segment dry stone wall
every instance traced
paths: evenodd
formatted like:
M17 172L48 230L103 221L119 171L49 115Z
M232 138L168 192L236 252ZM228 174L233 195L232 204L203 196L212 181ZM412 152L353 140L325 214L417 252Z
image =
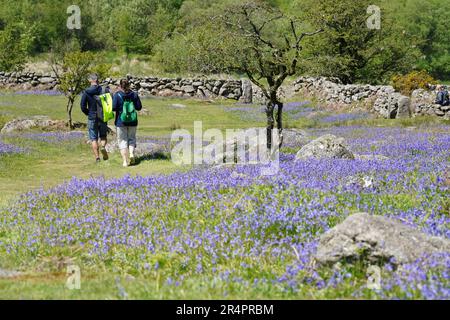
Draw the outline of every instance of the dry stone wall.
M367 106L373 111L385 118L398 118L425 115L432 115L450 119L450 106L442 106L434 104L437 92L433 89L427 90L422 89L414 91L410 97L405 96L398 92L391 86L385 86L363 85L357 84L345 85L341 83L337 79L302 77L296 80L288 87L283 89L283 92L287 97L299 94L316 97L321 103L328 105L349 105L357 103Z
M336 79L326 78L300 77L292 83L281 88L279 93L282 98L289 98L299 95L315 97L322 103L328 106L358 104L363 105L385 118L396 118L426 115L432 115L450 119L450 106L435 105L436 90L417 90L413 92L411 97L407 97L395 91L392 86L374 85L362 85L358 84L344 85ZM220 97L235 100L246 103L256 102L263 103L265 99L260 89L246 80L212 79L161 78L153 77L139 77L127 76L133 89L138 91L141 96L146 97L152 96L171 97L202 98L211 99ZM54 76L27 72L0 72L0 88L19 90L52 90L57 89L58 82ZM103 84L114 86L118 85L119 79L107 78Z
M240 100L247 103L251 102L252 96L252 87L247 80L204 79L163 78L151 77L138 77L128 76L132 89L137 90L141 96L184 97L213 98L221 97L229 99ZM45 75L29 72L20 73L16 72L0 72L0 88L19 90L52 90L57 89L58 82L55 76ZM119 85L119 79L108 78L101 84L106 84L114 86Z
M55 88L57 84L56 78L50 75L45 75L39 74L32 72L25 72L21 73L17 72L0 72L0 87L3 88L10 89L27 90L33 88L45 90L50 90Z

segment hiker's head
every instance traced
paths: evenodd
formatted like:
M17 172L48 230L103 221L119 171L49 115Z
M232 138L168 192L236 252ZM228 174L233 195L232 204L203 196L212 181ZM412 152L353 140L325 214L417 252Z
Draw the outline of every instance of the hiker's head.
M128 80L126 79L121 79L120 82L120 88L125 92L129 92L130 90L130 84Z
M89 81L91 85L95 85L98 84L98 75L94 73L95 74L90 74L88 78Z

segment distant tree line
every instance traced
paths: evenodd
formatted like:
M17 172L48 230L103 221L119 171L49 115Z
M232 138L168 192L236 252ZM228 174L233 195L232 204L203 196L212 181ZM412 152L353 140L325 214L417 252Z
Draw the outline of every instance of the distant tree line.
M238 50L242 39L234 39L230 29L221 18L229 8L247 0L65 0L18 0L14 1L0 0L0 70L13 70L19 68L29 57L48 52L62 46L68 39L78 42L81 51L108 51L123 54L147 54L167 72L187 72L204 74L242 71L243 67L233 68L234 61L224 61L224 54L231 55ZM321 33L313 37L304 37L294 73L337 77L345 83L362 82L378 83L389 81L394 75L405 74L414 70L425 70L437 79L450 80L450 33L448 29L450 18L450 1L426 0L358 0L250 0L270 6L287 17L295 22L296 27L306 32L324 29ZM82 29L78 30L66 29L67 7L75 3L81 8ZM381 8L381 29L368 29L366 23L368 16L367 9L370 4ZM285 42L286 25L272 28L274 37Z

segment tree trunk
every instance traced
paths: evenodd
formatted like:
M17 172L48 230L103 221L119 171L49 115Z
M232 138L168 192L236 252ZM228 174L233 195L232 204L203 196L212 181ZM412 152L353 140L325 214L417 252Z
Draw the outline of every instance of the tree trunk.
M282 146L283 142L283 134L282 136L283 128L282 114L283 112L283 103L278 101L277 100L276 106L277 104L277 112L276 116L277 126L279 139L279 146L278 144L279 150Z
M74 99L70 98L68 100L67 108L68 118L68 122L70 130L74 129L73 128L72 113L72 112L74 101Z
M274 127L274 105L272 101L268 101L266 106L267 126L267 149L270 150L272 149L272 131Z

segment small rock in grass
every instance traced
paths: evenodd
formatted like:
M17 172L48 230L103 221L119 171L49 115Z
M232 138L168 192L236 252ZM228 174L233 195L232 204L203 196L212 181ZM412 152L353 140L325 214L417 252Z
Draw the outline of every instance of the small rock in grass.
M0 267L0 278L10 278L15 277L21 275L21 273L17 271L12 270L8 270L2 269Z
M132 282L136 280L137 279L133 276L129 274L127 274L125 278L126 281L128 282Z
M383 155L371 154L373 155L355 155L355 159L358 160L375 160L382 161L389 160L390 158Z
M352 176L348 178L347 179L346 186L350 186L355 185L360 187L364 189L374 187L375 185L375 181L374 177L370 176Z
M231 178L234 179L244 179L248 176L247 175L240 173L236 172L238 171L233 171L231 175Z
M181 108L186 108L186 105L180 104L172 104L171 107L174 108L183 109Z

